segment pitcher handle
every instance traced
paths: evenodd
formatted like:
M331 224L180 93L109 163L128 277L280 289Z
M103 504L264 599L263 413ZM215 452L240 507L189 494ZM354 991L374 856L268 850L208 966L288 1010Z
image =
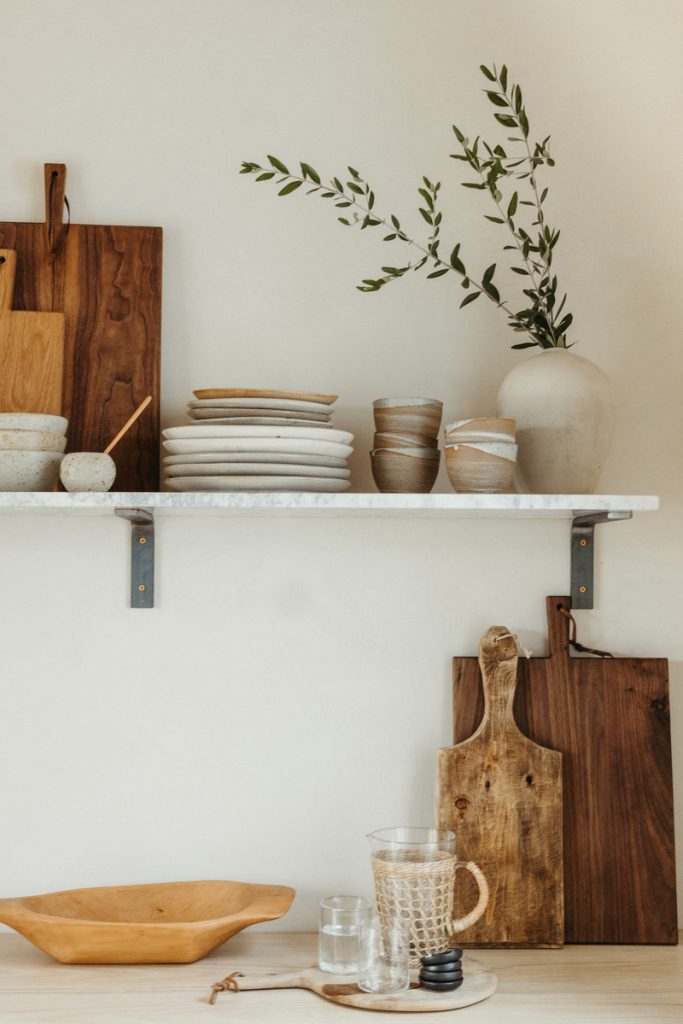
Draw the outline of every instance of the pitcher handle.
M476 922L484 912L489 902L489 887L485 876L477 864L473 862L457 861L454 869L462 868L467 870L474 876L478 889L478 901L474 908L466 915L452 922L451 927L454 933L458 933L464 931Z

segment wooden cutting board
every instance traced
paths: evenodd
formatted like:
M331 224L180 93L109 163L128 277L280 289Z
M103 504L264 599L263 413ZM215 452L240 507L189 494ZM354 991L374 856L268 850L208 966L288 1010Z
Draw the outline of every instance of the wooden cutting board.
M477 672L481 671L486 710L475 728L465 735L459 729L459 744L437 751L436 827L456 832L458 857L477 862L487 877L490 891L489 903L483 916L458 937L458 944L470 946L555 947L564 943L562 860L562 754L535 744L516 727L512 709L517 679L518 659L516 638L504 627L491 627L481 639ZM460 917L473 907L476 897L466 884L460 872L456 886L454 917Z
M102 451L148 393L153 395L153 402L112 453L118 467L114 490L159 490L159 417L162 229L157 227L130 227L66 224L62 221L65 201L66 167L62 164L46 164L45 168L46 222L41 224L0 222L0 246L16 249L18 259L14 306L20 310L59 311L65 314L65 341L62 412L69 420L68 451Z
M0 412L30 412L60 415L62 411L62 387L65 327L63 314L12 310L17 260L16 251L9 249L0 249Z
M568 623L557 608L572 608L568 597L548 597L547 602L550 656L521 662L514 711L518 726L537 742L561 750L564 755L564 858L566 942L580 943L677 943L672 779L667 660L660 658L569 658ZM454 658L453 699L456 742L471 734L482 718L484 705L476 658Z
M333 1002L362 1009L395 1012L432 1012L452 1010L475 1004L489 997L495 992L497 985L497 975L484 969L482 965L468 957L463 960L463 984L453 991L440 993L420 986L415 980L406 991L384 994L368 993L361 990L354 979L347 976L332 975L313 967L298 972L264 975L245 976L237 972L218 985L234 986L222 1002L233 1004L236 994L248 991L300 988L309 990Z

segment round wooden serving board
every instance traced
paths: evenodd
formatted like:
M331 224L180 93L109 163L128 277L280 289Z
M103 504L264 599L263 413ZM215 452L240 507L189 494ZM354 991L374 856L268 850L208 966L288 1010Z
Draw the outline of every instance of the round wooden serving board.
M241 977L236 979L240 992L281 988L306 988L335 1003L370 1010L400 1012L432 1012L458 1009L483 1001L495 992L497 985L497 976L469 957L464 958L464 980L460 987L450 992L440 993L421 987L416 980L412 982L409 990L388 994L374 994L361 991L352 977L328 974L315 967L293 973Z

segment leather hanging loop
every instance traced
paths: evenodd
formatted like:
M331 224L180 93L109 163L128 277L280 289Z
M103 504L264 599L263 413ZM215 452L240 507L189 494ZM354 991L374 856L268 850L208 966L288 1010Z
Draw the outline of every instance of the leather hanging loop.
M613 659L614 657L611 653L597 649L590 648L578 642L577 637L577 627L575 618L570 611L561 604L558 604L557 609L563 617L567 619L570 624L570 634L568 642L577 652L590 654L597 657L605 659Z
M71 219L70 205L65 193L66 179L66 164L44 164L47 246L50 257L56 257L65 244L68 235ZM65 224L63 217L65 208L67 213L67 220Z

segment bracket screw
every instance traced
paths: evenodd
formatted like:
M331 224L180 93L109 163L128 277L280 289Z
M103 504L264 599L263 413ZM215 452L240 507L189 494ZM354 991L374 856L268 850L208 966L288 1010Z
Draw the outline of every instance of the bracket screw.
M139 544L143 544L143 546L146 542L146 538L144 537L140 537L138 540Z
M586 546L588 542L587 541L586 539L581 539L579 543L580 543L580 546ZM142 540L141 542L143 542Z
M585 586L580 586L579 588L579 592L583 594L586 593L587 589Z
M146 588L144 584L140 584L137 588L139 592L143 592L147 589Z

